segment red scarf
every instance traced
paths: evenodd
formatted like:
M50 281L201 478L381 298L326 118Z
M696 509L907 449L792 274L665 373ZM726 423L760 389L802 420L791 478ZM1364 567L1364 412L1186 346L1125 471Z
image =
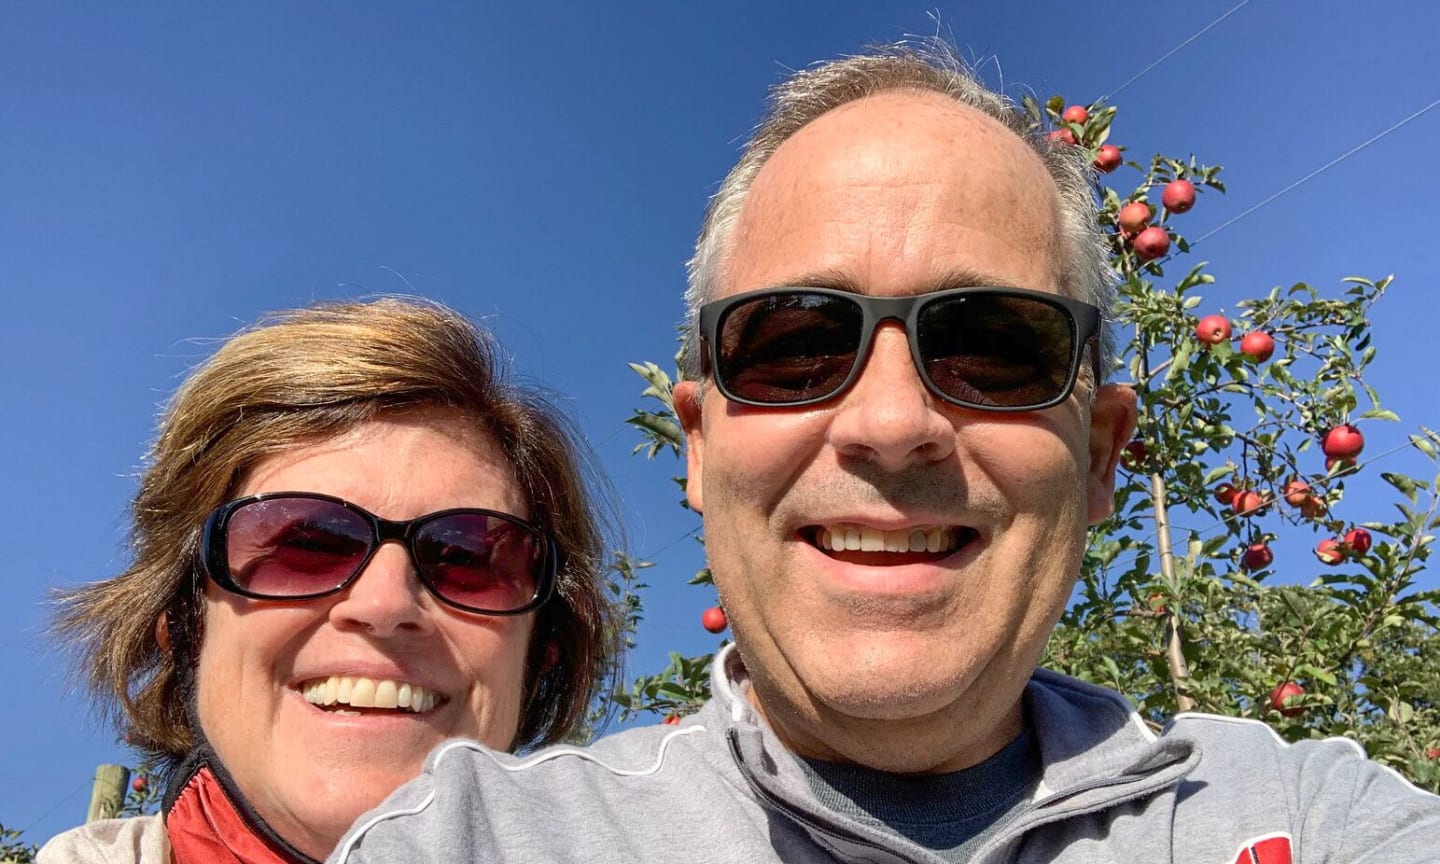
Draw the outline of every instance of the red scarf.
M238 805L228 790L229 784L222 782L209 764L200 764L168 806L164 819L172 850L172 861L178 864L209 864L314 864L313 860L293 849L281 839L242 802Z

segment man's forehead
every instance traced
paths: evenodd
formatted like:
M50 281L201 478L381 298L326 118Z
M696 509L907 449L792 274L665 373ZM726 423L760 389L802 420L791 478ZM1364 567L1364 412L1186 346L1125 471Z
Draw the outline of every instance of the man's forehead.
M966 267L953 267L935 273L925 284L913 286L912 290L896 292L901 296L909 294L917 295L962 288L985 287L1008 288L1026 288L1030 286L1015 284L1008 276L995 272ZM790 287L807 287L824 288L861 294L868 293L866 286L851 273L838 269L822 269L810 271L797 271L774 281L772 285L760 286L769 288Z
M721 282L723 295L784 282L865 291L864 266L899 257L927 257L932 271L914 286L897 286L889 293L908 293L979 284L1054 289L1059 200L1048 171L1031 146L994 119L939 94L894 91L851 102L817 118L781 145L758 173L741 210ZM1029 268L985 266L1003 257L1011 266L1023 256ZM998 251L996 241L1014 248Z

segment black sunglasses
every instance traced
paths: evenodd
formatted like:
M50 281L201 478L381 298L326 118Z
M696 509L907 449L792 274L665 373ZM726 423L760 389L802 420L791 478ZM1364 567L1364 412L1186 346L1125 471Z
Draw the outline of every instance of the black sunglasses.
M928 389L946 402L973 409L1011 412L1045 409L1065 401L1074 388L1084 347L1096 339L1100 323L1100 311L1092 305L1050 293L1015 288L969 287L904 297L880 297L825 288L781 287L744 293L703 305L699 313L703 374L712 375L722 394L733 402L755 406L801 406L828 400L846 391L856 380L879 322L892 319L904 323L916 368Z
M386 520L342 499L314 493L278 492L245 497L221 505L208 516L201 539L204 570L221 588L249 598L286 601L306 600L336 594L352 584L384 542L396 541L406 546L420 582L441 602L465 611L490 615L516 615L543 605L553 591L557 558L552 541L539 528L514 516L490 510L468 508L443 510L405 521Z

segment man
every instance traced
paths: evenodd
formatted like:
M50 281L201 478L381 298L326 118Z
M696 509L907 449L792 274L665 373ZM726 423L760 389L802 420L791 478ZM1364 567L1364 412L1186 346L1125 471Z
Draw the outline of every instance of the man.
M899 48L824 65L795 76L775 92L770 113L712 203L691 265L689 380L676 386L675 405L688 437L688 499L704 516L709 560L738 648L716 660L713 700L681 726L633 730L584 749L556 749L518 760L461 742L435 751L424 776L357 825L335 860L662 861L1112 861L1259 862L1432 860L1440 840L1440 802L1363 759L1352 744L1319 741L1286 747L1263 724L1188 716L1155 737L1118 695L1034 668L1078 574L1087 526L1109 514L1117 459L1135 424L1134 393L1101 380L1110 353L1099 320L1111 294L1085 167L1077 154L1034 138L1023 119L946 55Z

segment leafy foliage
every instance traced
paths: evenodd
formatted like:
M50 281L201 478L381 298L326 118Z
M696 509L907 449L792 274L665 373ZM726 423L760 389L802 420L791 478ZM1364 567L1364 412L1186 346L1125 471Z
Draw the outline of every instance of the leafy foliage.
M0 822L0 864L33 864L38 850L37 845L24 843L21 838L22 832L6 828Z

